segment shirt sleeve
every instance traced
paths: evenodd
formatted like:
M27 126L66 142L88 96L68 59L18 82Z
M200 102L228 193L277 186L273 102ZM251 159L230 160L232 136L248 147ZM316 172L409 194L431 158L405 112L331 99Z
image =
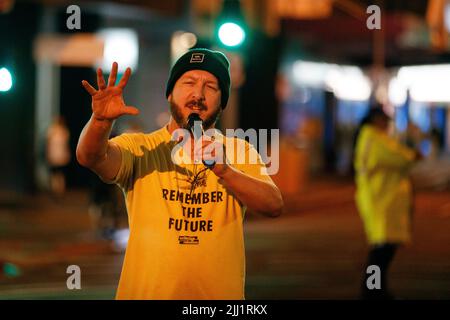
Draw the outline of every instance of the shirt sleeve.
M274 184L273 180L272 180L267 171L267 169L258 152L250 143L241 140L237 144L237 155L233 158L234 162L231 162L231 165L242 172L260 180ZM240 155L245 155L245 161Z
M118 146L121 153L121 162L119 170L116 176L113 180L109 181L105 181L106 183L115 184L119 185L122 189L128 189L131 187L133 180L135 164L135 160L137 155L138 149L138 144L136 140L136 134L123 134L108 140Z

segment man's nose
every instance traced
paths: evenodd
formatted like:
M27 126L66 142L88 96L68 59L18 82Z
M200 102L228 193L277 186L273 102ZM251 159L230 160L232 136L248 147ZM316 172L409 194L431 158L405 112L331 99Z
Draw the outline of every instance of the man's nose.
M193 88L192 93L192 97L193 99L202 101L205 100L204 91L204 87L202 83L197 83Z

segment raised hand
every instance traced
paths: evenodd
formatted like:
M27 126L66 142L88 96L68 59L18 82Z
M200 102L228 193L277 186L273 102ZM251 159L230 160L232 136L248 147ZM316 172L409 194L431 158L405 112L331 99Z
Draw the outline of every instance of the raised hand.
M97 80L98 90L91 86L87 81L83 80L82 85L92 97L92 107L94 118L98 120L109 120L111 121L123 115L135 115L139 114L139 110L136 108L125 104L122 93L126 85L131 74L131 69L127 68L125 72L117 86L115 84L117 76L118 65L115 61L112 66L111 72L108 80L108 84L106 85L101 68L97 68Z

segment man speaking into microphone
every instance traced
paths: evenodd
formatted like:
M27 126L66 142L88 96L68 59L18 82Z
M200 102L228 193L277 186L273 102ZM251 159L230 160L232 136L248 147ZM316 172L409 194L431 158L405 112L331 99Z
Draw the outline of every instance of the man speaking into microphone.
M221 52L204 49L191 49L177 60L170 71L166 89L166 96L170 106L171 116L168 124L154 132L125 134L109 139L114 120L123 115L137 115L139 110L125 104L122 93L131 74L129 67L116 86L118 63L114 63L106 84L101 69L97 69L97 90L86 81L81 82L92 98L92 116L81 133L77 148L77 158L80 164L92 170L105 182L118 184L124 192L128 212L130 235L116 295L116 299L245 299L245 254L243 230L243 221L246 209L271 217L276 217L281 213L283 201L279 190L265 171L265 166L256 150L243 139L221 136L217 139L193 137L195 122L201 125L201 131L214 128L217 120L227 104L230 88L229 60ZM234 139L232 145L238 146L232 157L227 157L226 148L230 139ZM242 163L236 160L236 155L244 153L247 159L255 157L258 161ZM224 150L219 159L206 150L215 145L214 150ZM186 129L187 134L174 139L173 135L179 129ZM174 161L172 156L175 147L179 149L177 155L185 161ZM201 161L194 161L200 155Z

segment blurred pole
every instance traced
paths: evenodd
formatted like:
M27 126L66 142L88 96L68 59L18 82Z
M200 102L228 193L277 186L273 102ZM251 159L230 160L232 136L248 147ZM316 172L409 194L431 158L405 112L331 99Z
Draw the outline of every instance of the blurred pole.
M379 0L375 3L380 7L381 15L380 19L381 21L381 29L375 29L371 31L373 35L372 40L373 47L372 56L373 63L372 70L373 92L377 92L379 87L382 83L385 66L385 30L386 26L385 22L383 8L384 10L383 0Z
M373 64L375 68L384 68L385 64L385 28L386 28L383 9L384 8L383 4L383 0L376 1L377 5L381 8L381 29L373 29Z
M36 104L35 121L35 131L34 140L36 165L35 176L37 186L39 190L43 190L47 187L49 175L46 163L46 136L47 130L53 119L59 112L60 67L49 61L37 61L36 83Z
M59 114L60 84L60 67L54 63L54 61L48 57L40 59L37 50L37 42L35 42L34 51L34 56L36 63L36 80L35 95L36 99L35 114L34 142L35 166L35 176L36 186L38 190L44 190L48 187L49 173L46 162L46 138L47 130L55 116ZM58 32L57 25L57 9L52 7L44 7L39 24L39 31L42 33L49 33L53 34Z
M325 171L331 173L335 172L336 156L336 123L337 101L335 96L333 92L329 91L325 91L325 109L323 114L324 132L324 154L323 152L324 157L323 162L324 160Z
M239 88L244 84L245 80L245 72L241 54L237 52L227 52L226 54L230 61L230 69L231 85L230 94L227 106L221 117L220 121L220 125L222 130L230 129L234 129L238 128L240 115L239 114Z

